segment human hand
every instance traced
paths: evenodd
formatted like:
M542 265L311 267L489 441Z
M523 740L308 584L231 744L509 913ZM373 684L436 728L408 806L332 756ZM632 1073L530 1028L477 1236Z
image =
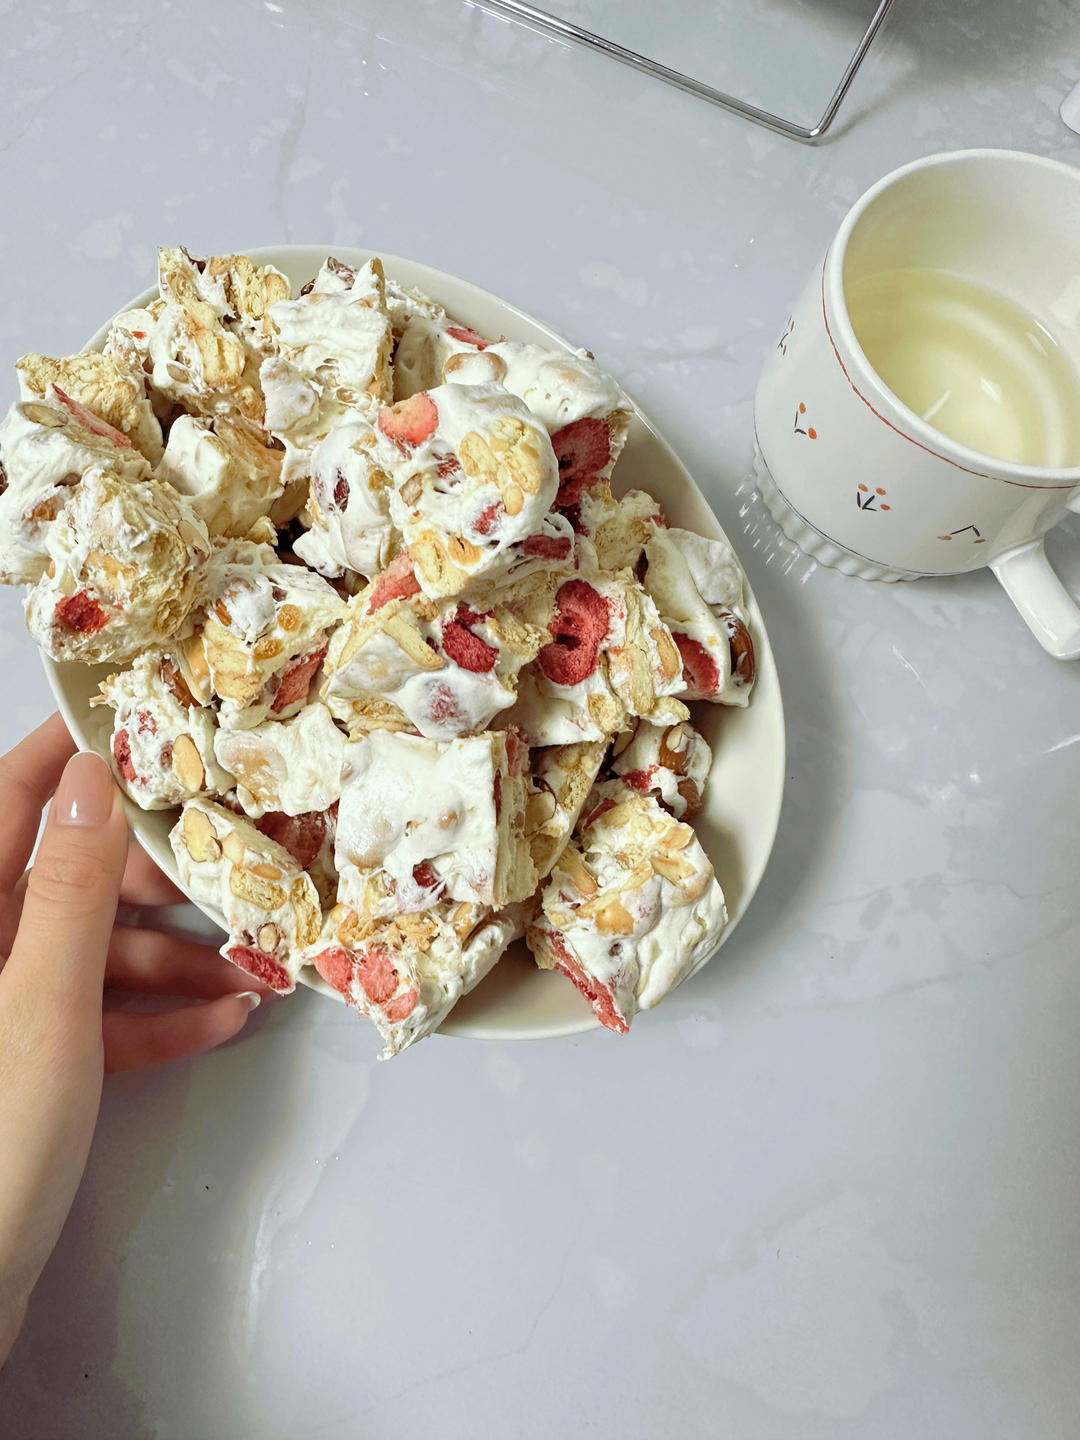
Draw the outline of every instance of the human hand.
M54 716L0 761L0 796L6 820L0 847L0 1365L5 1360L20 1326L31 1291L59 1235L81 1178L96 1120L104 1070L128 1069L194 1054L235 1036L265 990L236 992L237 972L208 945L115 923L118 901L140 906L176 904L184 899L142 850L129 846L123 806L105 761L93 754L77 754L60 716ZM110 990L185 997L203 1002L149 1015L102 1008ZM33 868L23 873L37 837L42 808L56 790Z

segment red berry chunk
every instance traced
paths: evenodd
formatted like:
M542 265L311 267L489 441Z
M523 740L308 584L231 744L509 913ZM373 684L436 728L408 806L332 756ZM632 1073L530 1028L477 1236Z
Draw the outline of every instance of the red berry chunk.
M112 749L118 773L125 781L132 783L137 780L137 774L131 757L130 738L127 729L120 729L113 738Z
M482 535L489 535L492 530L497 528L501 516L504 512L504 508L500 502L494 502L484 508L472 523L472 527L475 533Z
M479 350L484 350L490 342L477 332L468 327L454 325L448 326L446 333L461 343L475 346Z
M350 987L355 968L353 959L343 948L337 947L320 953L315 960L316 969L323 979L347 998L350 998Z
M440 479L446 479L461 471L460 461L456 455L450 453L435 457L437 474Z
M294 983L287 970L272 956L254 947L235 945L229 947L226 953L230 961L278 993L290 993L294 988Z
M719 668L713 657L701 643L682 632L672 632L682 660L686 688L683 693L690 699L704 699L715 695L721 687L721 678Z
M128 436L105 421L69 396L59 386L53 385L56 396L82 426L92 433L109 439L114 443L124 448L132 448L132 441Z
M395 996L398 986L398 971L394 966L386 949L379 944L356 955L356 976L367 998L374 1004L383 1006Z
M617 1010L613 993L588 974L570 950L563 935L554 931L549 938L556 955L556 965L572 982L589 1003L601 1024L617 1033L628 1033L629 1023Z
M294 816L275 812L268 813L255 821L256 827L261 833L285 848L301 868L306 870L312 865L319 854L327 835L328 823L326 813L315 811L302 813Z
M293 663L281 676L270 711L276 714L297 703L306 699L312 679L326 655L328 647L325 645Z
M508 772L511 775L520 775L523 771L524 762L528 758L529 748L525 743L516 729L510 726L505 733L505 742Z
M454 619L444 624L442 635L442 649L459 666L474 673L490 672L496 665L499 653L498 648L487 643L467 627L484 619L464 605L459 605Z
M611 459L610 429L606 421L592 417L584 417L564 427L551 436L551 441L559 466L560 485L555 504L558 508L579 502L582 489L592 484Z
M415 986L383 1005L383 1012L387 1020L393 1023L397 1023L406 1019L415 1007L418 999L418 993Z
M608 811L614 808L616 802L611 797L605 797L580 821L581 829L587 828Z
M573 579L560 586L556 598L556 611L548 627L554 640L540 650L538 659L542 672L556 684L577 685L589 677L596 669L599 646L609 631L610 613L608 602L590 585L581 579Z
M569 537L563 536L550 536L538 534L526 538L522 544L522 552L527 555L553 559L566 559L570 552L572 543Z
M373 613L393 599L405 599L420 593L420 585L416 578L413 563L405 550L396 557L376 579L368 603L368 613Z
M105 610L85 592L77 591L70 596L61 599L54 609L56 623L66 629L83 634L94 634L101 630L108 622L108 616Z
M413 867L412 876L414 882L421 888L425 890L438 890L441 895L445 887L444 883L428 862L424 860Z
M333 503L337 509L344 511L348 504L350 489L348 479L338 470L336 477L333 492Z
M379 414L377 424L380 430L404 449L411 449L421 444L434 433L438 423L438 411L435 403L427 392L420 392L391 407L382 409Z
M439 724L456 721L460 718L460 708L456 697L450 687L442 683L436 683L432 688L428 709L429 714L432 721Z
M623 774L621 778L630 787L642 793L647 793L654 787L658 765L651 765L645 769L637 770Z

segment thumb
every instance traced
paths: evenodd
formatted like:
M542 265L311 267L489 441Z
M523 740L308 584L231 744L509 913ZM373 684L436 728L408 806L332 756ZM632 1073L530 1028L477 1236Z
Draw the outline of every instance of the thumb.
M103 977L127 851L127 829L122 803L104 759L93 753L81 753L69 760L60 781L28 880L17 936L2 977L7 985L32 989L35 1003L74 1020L84 1019L100 1032Z

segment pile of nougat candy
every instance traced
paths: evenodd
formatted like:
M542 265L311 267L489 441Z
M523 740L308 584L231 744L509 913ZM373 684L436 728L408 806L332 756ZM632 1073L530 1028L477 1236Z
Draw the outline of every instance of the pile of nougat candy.
M639 489L615 498L610 479L630 429L631 403L589 355L485 336L452 318L436 301L388 281L377 258L358 268L330 257L294 298L286 276L241 254L199 259L180 248L159 251L159 299L116 316L102 352L18 361L20 398L0 425L0 579L27 586L26 625L52 659L109 667L95 702L112 708L111 766L127 795L144 810L180 808L171 839L181 883L229 927L223 955L276 992L289 993L307 967L376 1025L386 1056L430 1033L522 934L539 966L564 972L608 1028L625 1032L637 1009L650 1007L715 948L727 918L722 891L692 826L712 760L686 702L746 705L755 673L741 570L729 546L668 526L656 500Z

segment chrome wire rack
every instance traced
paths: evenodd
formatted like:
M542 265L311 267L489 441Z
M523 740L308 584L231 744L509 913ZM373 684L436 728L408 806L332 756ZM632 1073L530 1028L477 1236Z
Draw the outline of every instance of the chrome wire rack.
M893 4L893 0L880 0L839 81L816 124L806 126L754 105L616 42L587 30L572 22L520 0L472 0L482 8L524 21L546 32L575 41L795 141L812 144L820 140L828 131L875 37Z

